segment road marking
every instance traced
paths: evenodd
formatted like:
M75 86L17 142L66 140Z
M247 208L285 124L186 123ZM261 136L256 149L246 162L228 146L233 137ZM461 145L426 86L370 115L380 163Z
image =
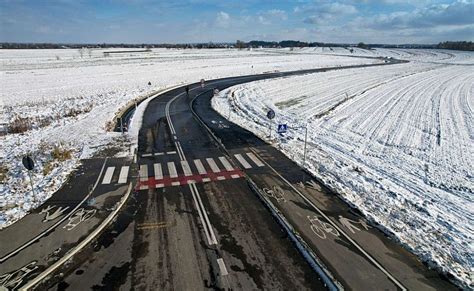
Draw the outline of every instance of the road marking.
M137 225L137 229L141 230L152 229L157 229L169 227L167 226L169 225L165 222L159 222L155 223L147 223L139 224Z
M225 180L227 179L223 176L219 176L215 179L220 180Z
M252 153L246 153L246 154L258 167L262 167L265 165Z
M190 167L187 161L181 161L181 165L185 176L191 176L192 174Z
M145 164L141 165L140 166L139 173L140 181L147 181L148 179L148 166Z
M195 164L199 174L203 175L206 174L206 171L201 161L202 160L196 159L194 160L194 164Z
M169 174L171 178L176 178L178 176L177 173L177 172L174 162L168 162L167 164L168 166Z
M112 179L113 174L115 169L115 167L108 167L105 174L103 179L102 184L110 184Z
M166 154L163 152L157 152L159 153L154 153L155 156L160 156Z
M119 180L118 181L119 184L123 184L127 182L128 174L129 170L129 166L122 166L119 176Z
M89 245L92 240L115 218L117 214L122 208L126 201L127 201L132 190L132 183L130 183L126 193L121 199L118 203L117 207L102 221L100 225L96 228L82 241L72 249L67 252L64 257L60 259L26 284L22 286L20 290L30 290L36 285L70 259L87 245Z
M224 166L227 171L232 171L233 169L233 168L229 162L225 157L221 156L220 158L219 156L219 159Z
M234 179L240 178L240 176L236 174L232 174L231 177Z
M403 290L407 290L407 288L405 287L369 254L360 246L347 234L340 228L321 210L313 203L303 194L298 190L287 180L278 172L265 161L262 161L278 176L288 185L306 202L311 205L313 209L326 219L331 225L351 243L367 258L376 266L391 280L399 287ZM254 154L259 155L251 147L250 149Z
M157 183L155 187L157 188L161 188L165 187L165 184L161 183L158 184Z
M186 160L184 153L180 144L180 142L175 142L175 145L177 149L178 154L181 160Z
M148 157L152 156L152 153L145 153L147 154L142 154L142 157Z
M71 216L76 210L80 208L83 203L88 199L95 190L99 182L106 165L108 158L105 158L105 159L96 181L92 188L89 192L83 199L83 200L79 202L75 208L61 219L53 225L39 234L35 237L13 251L4 256L5 257L0 258L0 263L4 262L24 249L32 244L40 238L51 231L51 230L55 228Z
M160 163L155 163L154 166L155 179L158 180L164 179L163 178L163 176L162 167Z
M178 186L182 184L178 181L174 181L176 182L172 182L171 185L172 186Z
M203 178L202 181L203 182L210 182L211 180L212 179L205 177L207 178Z
M241 164L245 169L249 169L253 167L245 160L241 154L236 154L234 155Z
M218 258L220 259L217 259L217 262L219 266L221 276L225 276L228 275L228 272L223 259L222 258Z
M167 152L165 153L167 154L176 154L176 151L169 151Z
M215 173L219 173L220 171L219 167L217 165L214 160L215 159L210 158L206 158L207 163L208 163L211 168L211 170Z
M208 217L207 212L203 204L198 190L196 184L189 184L190 189L194 190L195 197L197 198L198 206L198 207L201 211L204 218L203 223L206 227L209 234L209 245L217 245L217 240L216 238Z

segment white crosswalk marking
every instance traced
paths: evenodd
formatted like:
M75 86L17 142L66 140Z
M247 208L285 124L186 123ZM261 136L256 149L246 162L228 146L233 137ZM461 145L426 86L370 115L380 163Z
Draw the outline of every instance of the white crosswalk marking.
M206 158L207 163L208 163L211 168L211 170L215 173L221 172L220 171L220 170L216 163L215 163L214 159L210 158Z
M145 163L144 165L140 165L139 174L139 178L141 182L146 182L148 179L148 167ZM140 185L140 190L145 190L149 188L147 184L144 183Z
M129 170L129 166L122 166L119 176L119 180L118 181L119 184L123 184L127 182L128 174Z
M144 165L140 165L139 173L140 181L147 181L148 179L148 167L145 163Z
M199 174L203 175L206 174L206 171L201 161L202 160L196 159L195 158L194 163L197 169Z
M108 167L105 174L103 179L102 184L110 184L112 179L113 174L115 169L115 167Z
M232 171L233 169L232 165L229 162L225 157L221 156L220 158L219 156L219 159L224 166L227 171Z
M156 163L154 164L155 180L159 180L163 179L163 176L162 167L160 163Z
M253 167L245 160L241 154L236 154L234 155L241 164L245 169L249 169Z
M258 167L262 167L265 165L252 153L246 153L246 154Z
M234 179L240 178L240 176L236 174L232 174L231 177Z
M168 166L169 174L171 178L176 178L178 176L177 173L177 172L174 162L168 162L167 164Z
M192 174L190 167L187 161L181 161L181 165L185 176L191 176Z

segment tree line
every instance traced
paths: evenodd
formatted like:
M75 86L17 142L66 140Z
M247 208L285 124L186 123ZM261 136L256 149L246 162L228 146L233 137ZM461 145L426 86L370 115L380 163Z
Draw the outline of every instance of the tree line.
M445 41L447 42L442 42L437 45L437 48L442 49L460 50L469 51L474 51L474 42L468 41L454 41L456 42L449 41Z
M365 49L378 48L416 48L420 49L424 48L433 49L433 48L459 50L474 51L474 43L470 41L451 41L441 42L437 45L429 44L401 44L397 45L389 44L365 44L361 42L357 44L345 43L306 42L293 40L273 41L266 41L254 40L247 42L238 40L234 43L217 43L209 42L205 43L159 44L130 44L124 43L108 44L104 43L100 44L72 44L50 43L0 43L0 49L50 49L73 48L79 49L84 48L173 48L183 49L192 48L238 48L238 49L263 47L268 48L281 48L316 47L357 47Z

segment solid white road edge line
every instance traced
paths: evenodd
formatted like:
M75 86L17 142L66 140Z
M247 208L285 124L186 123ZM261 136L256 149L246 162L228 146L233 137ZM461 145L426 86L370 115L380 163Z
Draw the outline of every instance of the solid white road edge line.
M190 187L194 187L194 188L199 204L202 208L203 215L205 220L205 221L203 222L207 224L211 240L211 245L214 244L218 245L217 244L217 240L214 233L213 229L208 217L207 212L203 204L198 190L196 184L192 183L194 184L190 184L189 183Z
M194 184L188 184L195 204L195 206L197 210L202 223L203 224L204 232L208 241L208 244L211 245L212 243L207 227L207 226L204 220L201 208L199 206L194 189L192 186Z
M337 230L350 242L367 258L376 266L393 282L400 288L403 290L408 290L404 286L369 254L351 238L321 210L314 204L303 194L297 189L287 180L264 160L261 157L260 160L264 163L278 176L297 193L304 200L310 205L322 216ZM259 157L258 153L253 149L249 148L255 155Z
M64 257L59 260L26 284L19 290L29 290L54 271L67 261L73 256L81 250L99 234L115 217L127 200L132 190L132 184L130 181L126 194L122 198L115 210L109 214L109 216L84 240L78 245L67 253Z

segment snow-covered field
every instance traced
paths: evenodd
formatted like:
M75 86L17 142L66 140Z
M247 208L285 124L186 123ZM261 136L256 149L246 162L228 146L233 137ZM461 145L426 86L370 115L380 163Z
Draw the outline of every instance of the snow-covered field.
M206 79L265 72L278 70L282 71L377 62L379 60L322 55L312 50L304 49L293 52L286 50L240 50L227 49L205 50L178 50L154 49L150 52L104 55L105 51L116 51L128 49L88 50L63 49L59 50L0 50L0 126L22 118L31 123L32 129L22 134L11 134L0 137L0 228L5 227L17 220L42 203L64 183L69 173L78 166L80 158L88 157L112 144L127 144L127 139L116 133L106 131L106 124L114 119L114 114L131 99L169 86ZM33 174L36 195L31 192L27 173L21 164L21 158L26 152L33 156L37 165ZM52 157L51 152L55 147L58 152L71 151L72 156L63 160ZM2 178L6 170L6 177Z
M469 289L473 287L474 277L474 93L474 53L420 50L364 50L364 55L382 55L411 60L411 63L369 68L343 70L243 84L221 92L220 97L213 98L213 107L224 116L229 116L232 121L267 139L269 122L265 116L268 108L275 109L276 115L274 123L286 123L291 128L283 137L273 133L273 143L292 159L302 164L305 125L308 125L308 144L306 167L327 185L342 195L344 199L357 208L425 260L450 273ZM335 48L331 51L319 48L315 51L326 54L352 54Z

